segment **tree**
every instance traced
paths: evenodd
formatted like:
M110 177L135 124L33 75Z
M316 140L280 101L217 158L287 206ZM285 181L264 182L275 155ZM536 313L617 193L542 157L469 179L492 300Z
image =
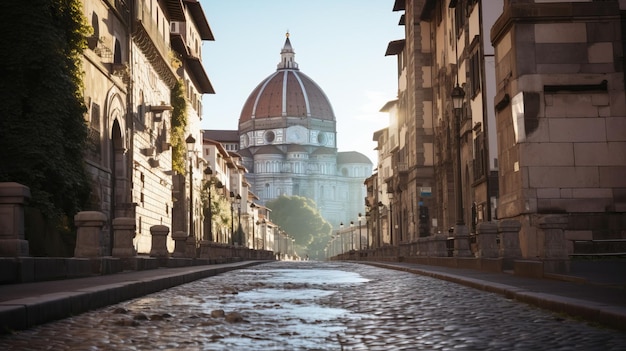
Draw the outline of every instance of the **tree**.
M315 202L309 198L298 196L287 196L283 195L266 203L267 207L272 210L271 220L282 228L285 232L294 237L296 245L303 250L312 258L323 258L323 249L326 243L330 238L332 227L321 215ZM298 252L301 256L303 252Z
M90 190L90 183L84 164L83 153L86 148L88 132L84 117L86 110L84 103L81 62L90 28L85 22L81 0L32 0L28 1L4 1L0 7L0 65L0 158L0 181L18 182L30 187L32 197L29 205L36 208L53 224L65 226L87 202Z

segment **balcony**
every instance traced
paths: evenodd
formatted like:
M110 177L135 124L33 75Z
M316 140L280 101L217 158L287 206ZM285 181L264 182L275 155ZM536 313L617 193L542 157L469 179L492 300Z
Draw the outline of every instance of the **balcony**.
M409 169L408 164L407 162L398 162L396 165L396 171L400 174L404 173L408 173Z

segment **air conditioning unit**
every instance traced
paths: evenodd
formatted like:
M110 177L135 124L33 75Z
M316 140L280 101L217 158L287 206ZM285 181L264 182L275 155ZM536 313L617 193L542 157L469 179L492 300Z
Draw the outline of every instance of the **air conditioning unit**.
M170 26L171 28L171 33L174 34L181 34L181 28L182 30L181 22L171 22Z
M147 147L149 148L145 148L142 150L145 156L154 156L155 152L155 147Z
M156 168L160 166L160 162L159 160L154 158L150 158L148 161L149 165L153 168Z

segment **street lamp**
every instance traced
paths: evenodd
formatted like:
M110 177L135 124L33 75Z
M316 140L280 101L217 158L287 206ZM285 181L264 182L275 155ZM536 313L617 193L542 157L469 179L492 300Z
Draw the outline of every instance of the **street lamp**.
M366 249L369 250L370 248L370 224L371 214L371 210L369 206L366 206L365 218L366 220Z
M185 141L187 145L187 149L189 156L189 178L190 190L189 195L190 193L189 208L189 232L188 236L195 239L193 228L194 228L193 221L193 162L192 157L194 150L195 142L195 138L190 134Z
M377 244L376 248L380 248L381 247L382 235L382 224L381 222L382 210L384 206L381 200L377 204L378 208L377 225L377 241L376 239Z
M262 250L265 250L266 248L267 230L267 224L265 217L262 221L263 227L263 232L262 230L263 235L262 244Z
M208 187L208 217L209 221L208 226L208 236L207 240L212 241L213 241L212 224L212 208L211 183L210 178L213 172L209 165L207 166L204 171L205 176L209 182Z
M456 160L457 164L456 175L457 190L456 225L464 225L463 211L462 188L461 161L461 153L460 132L461 134L460 125L461 113L463 105L465 94L464 90L459 85L457 80L456 85L452 91L451 96L454 109L455 117L456 136L457 150Z
M238 206L238 224L237 239L237 243L241 245L243 245L243 243L239 241L243 239L243 237L240 237L241 232L242 234L241 223L241 195L239 194L237 194L235 198L235 200Z
M233 191L230 191L229 195L230 199L231 219L231 231L230 244L233 245L234 243L234 203L235 195Z
M350 221L350 234L351 240L350 244L351 246L350 251L354 250L354 242L353 238L354 234L353 228L354 222L352 221Z
M392 246L394 245L393 234L393 219L392 204L394 195L392 190L388 192L389 202L389 219L390 225L389 223L390 235L390 245Z
M342 233L344 225L342 221L340 224L340 229L339 233L338 233L340 237L341 249L341 254L343 254L344 250L343 233Z
M254 208L256 207L255 203L252 202L250 206L252 210L252 245L253 250L256 250L256 238L255 221Z
M358 219L359 233L359 252L362 248L362 241L361 224L362 215L359 211L358 215Z

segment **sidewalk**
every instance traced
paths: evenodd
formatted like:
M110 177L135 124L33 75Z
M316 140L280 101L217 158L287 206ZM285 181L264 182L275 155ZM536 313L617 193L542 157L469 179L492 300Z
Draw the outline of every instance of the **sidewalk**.
M159 291L232 270L239 269L263 263L268 261L245 261L235 263L193 266L174 268L161 268L149 270L135 271L89 277L18 284L10 284L0 285L0 335L14 330L26 329L34 326L74 315Z
M577 262L572 266L571 281L551 279L547 278L539 279L522 277L506 273L495 273L475 270L452 268L397 262L359 262L387 268L401 270L453 282L481 290L496 293L506 297L530 304L559 313L563 313L612 328L626 331L626 259L619 262L606 262L595 265L591 263Z
M0 334L37 325L113 304L214 275L263 263L268 261L246 261L235 263L135 271L84 278L17 284L0 285ZM527 278L505 273L498 273L405 263L359 261L354 263L367 264L424 275L503 295L513 299L557 312L564 313L613 328L626 331L626 260L613 263L607 262L599 267L587 264L573 265L574 282L560 280Z

